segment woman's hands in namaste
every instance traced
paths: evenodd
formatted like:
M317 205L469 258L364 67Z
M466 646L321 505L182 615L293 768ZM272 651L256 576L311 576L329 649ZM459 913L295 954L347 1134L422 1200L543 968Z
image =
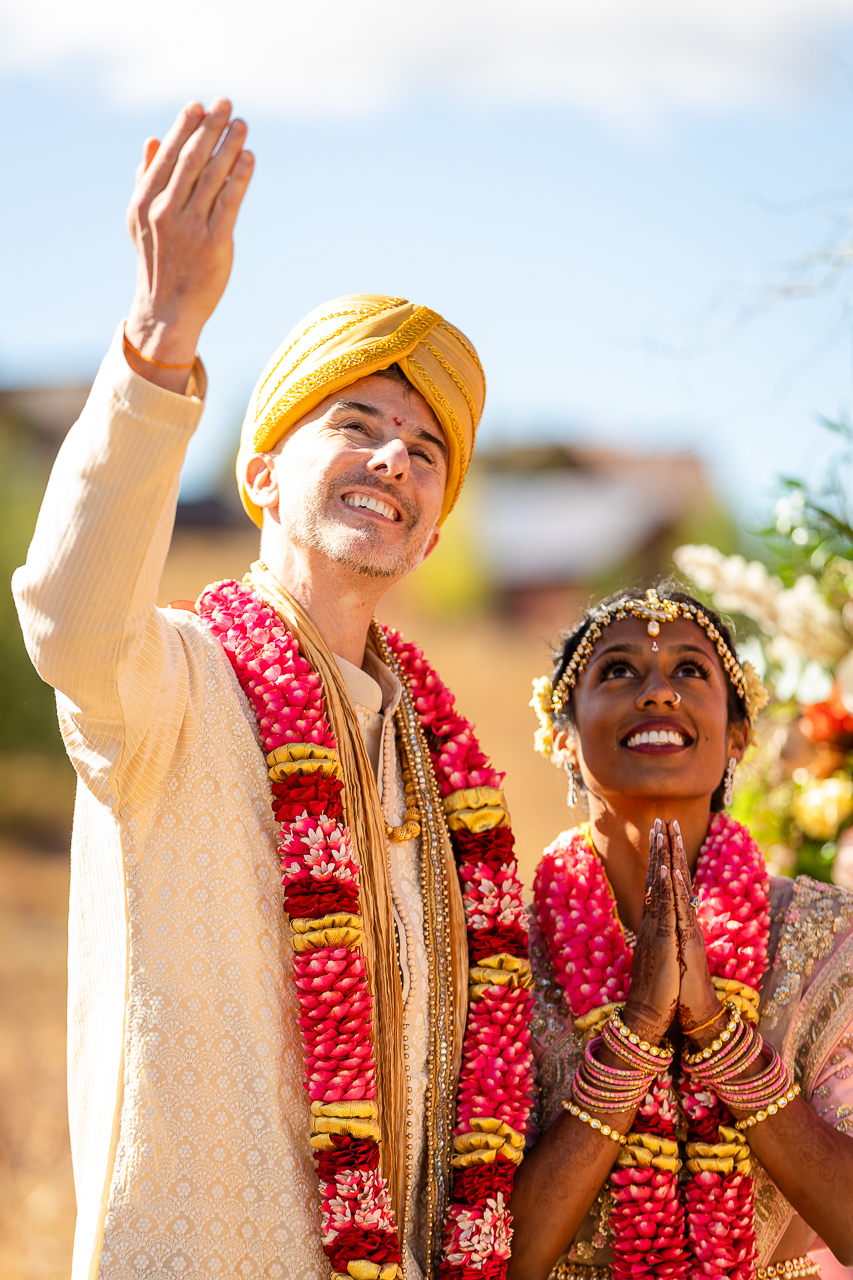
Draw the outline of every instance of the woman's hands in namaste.
M722 1012L708 969L703 936L691 901L692 885L678 822L663 824L659 819L650 833L650 852L645 887L643 911L634 952L631 991L623 1012L624 1021L636 1032L652 1042L660 1042L676 1016L686 1035ZM715 1028L708 1028L712 1039Z

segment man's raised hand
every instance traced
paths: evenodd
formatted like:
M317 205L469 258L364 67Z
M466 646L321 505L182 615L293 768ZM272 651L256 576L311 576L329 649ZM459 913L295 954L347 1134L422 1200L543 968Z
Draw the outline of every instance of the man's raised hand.
M243 149L247 131L244 121L231 118L231 102L218 98L206 113L199 103L189 103L180 113L162 143L148 138L128 211L128 227L138 253L137 285L126 327L127 341L151 360L170 365L191 365L202 329L221 298L230 274L233 256L233 227L253 169L253 154ZM187 387L188 370L166 369L142 360L128 349L127 358L136 372L168 389L181 392Z

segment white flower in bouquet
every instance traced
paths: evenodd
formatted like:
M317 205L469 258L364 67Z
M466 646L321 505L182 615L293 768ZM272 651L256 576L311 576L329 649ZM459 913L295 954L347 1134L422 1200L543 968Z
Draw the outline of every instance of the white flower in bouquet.
M672 554L676 565L701 589L711 595L717 608L739 612L754 619L772 640L767 653L775 663L790 670L794 660L816 665L828 674L851 650L853 640L839 613L830 606L820 593L816 580L810 575L801 575L791 588L785 588L780 579L770 575L764 565L756 561L748 562L740 555L725 556L713 547L684 545Z
M717 607L742 613L754 619L771 635L776 631L778 614L778 596L785 591L781 580L770 575L764 565L757 561L748 562L740 555L725 556L715 548L707 545L684 545L674 550L673 559L678 568L702 590L712 596Z
M788 638L807 657L827 668L833 668L851 649L851 638L838 613L828 604L820 593L816 580L810 575L801 575L790 589L782 590L777 597L777 633Z

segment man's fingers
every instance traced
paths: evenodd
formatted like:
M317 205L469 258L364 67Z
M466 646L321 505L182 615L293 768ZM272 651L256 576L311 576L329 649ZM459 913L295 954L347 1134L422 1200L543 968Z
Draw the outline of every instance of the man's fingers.
M231 106L230 100L221 98L215 101L201 123L182 146L169 182L170 194L178 208L183 208L189 200L201 173L213 154L229 125Z
M144 190L140 193L140 201L149 202L157 194L165 188L170 181L183 147L200 127L206 118L203 106L198 102L190 102L181 110L146 169L142 185Z
M227 180L221 188L215 200L210 220L212 232L217 235L230 235L233 231L238 212L254 169L254 155L248 151L242 151L236 161Z
M247 133L247 126L243 120L232 120L226 131L218 148L210 157L198 175L191 199L198 204L205 217L209 217L215 201L229 178L242 152Z
M154 159L159 149L160 145L159 140L153 137L146 138L143 150L143 170L147 171Z
M136 171L135 180L136 187L138 186L151 164L160 144L156 138L150 137L145 140L143 147L143 152L141 161Z

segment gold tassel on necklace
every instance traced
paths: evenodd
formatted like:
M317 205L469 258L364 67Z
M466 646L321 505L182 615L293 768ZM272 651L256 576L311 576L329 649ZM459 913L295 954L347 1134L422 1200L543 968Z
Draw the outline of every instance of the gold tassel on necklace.
M420 813L416 802L414 785L410 769L406 763L402 770L405 787L405 796L406 806L402 825L396 826L385 823L386 835L392 842L405 842L419 837L421 833Z

